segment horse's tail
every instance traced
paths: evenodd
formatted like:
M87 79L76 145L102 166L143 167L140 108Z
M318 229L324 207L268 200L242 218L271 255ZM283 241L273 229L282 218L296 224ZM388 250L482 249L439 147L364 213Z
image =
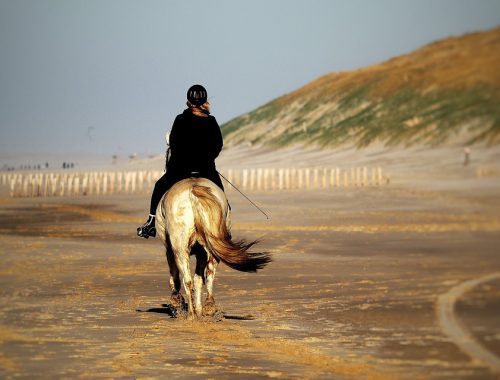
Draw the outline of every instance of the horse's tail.
M251 252L247 251L258 241L247 242L243 240L236 241L232 241L226 222L222 206L209 187L197 185L193 185L191 191L191 202L193 206L195 228L197 233L202 238L203 242L212 253L230 267L239 271L248 272L254 272L265 267L268 263L272 261L271 256L268 252Z

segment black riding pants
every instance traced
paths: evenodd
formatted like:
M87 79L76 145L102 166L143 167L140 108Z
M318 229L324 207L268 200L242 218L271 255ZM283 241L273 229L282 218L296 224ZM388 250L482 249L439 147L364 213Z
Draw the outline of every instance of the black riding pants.
M218 186L224 191L223 185L219 175L216 170L203 172L198 172L195 174L188 172L168 170L155 184L151 199L150 210L150 214L155 215L157 207L160 201L163 196L175 183L187 178L194 177L199 177L206 178L213 182Z

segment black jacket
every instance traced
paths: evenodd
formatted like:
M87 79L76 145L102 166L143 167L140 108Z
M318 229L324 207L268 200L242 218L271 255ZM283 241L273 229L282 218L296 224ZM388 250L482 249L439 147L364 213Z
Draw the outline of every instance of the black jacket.
M185 173L195 171L203 173L216 171L215 160L221 151L223 146L223 142L220 128L215 118L210 115L206 117L195 115L188 109L176 117L171 130L169 139L171 154L167 167L167 171L181 172Z

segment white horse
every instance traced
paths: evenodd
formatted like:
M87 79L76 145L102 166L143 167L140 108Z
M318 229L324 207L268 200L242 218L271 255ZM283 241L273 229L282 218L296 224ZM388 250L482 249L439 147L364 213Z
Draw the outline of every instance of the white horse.
M180 293L180 273L188 302L188 319L194 319L195 315L199 317L203 314L212 314L215 310L215 301L213 295L213 283L217 265L220 260L233 269L246 272L255 272L271 261L270 253L256 253L247 251L257 242L232 241L230 231L230 213L228 204L225 194L219 187L209 180L204 178L188 178L177 183L165 194L160 203L156 213L156 227L159 237L165 245L167 258L171 276L170 281L172 303L177 307L184 301ZM201 300L202 282L205 282L208 294L203 310ZM190 255L196 255L196 268L193 277L190 270Z

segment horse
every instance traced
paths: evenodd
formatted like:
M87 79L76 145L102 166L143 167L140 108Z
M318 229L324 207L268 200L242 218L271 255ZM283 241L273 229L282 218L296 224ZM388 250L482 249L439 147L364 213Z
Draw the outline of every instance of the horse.
M171 300L173 306L178 307L185 302L180 292L181 282L181 276L188 303L188 316L189 321L216 312L213 285L217 265L221 261L231 268L244 272L254 272L265 267L272 259L269 252L250 252L249 250L258 241L233 240L230 232L231 226L229 205L224 192L210 180L203 178L197 178L193 177L182 180L173 185L162 198L156 212L156 227L158 236L165 246L170 275ZM192 277L190 268L190 255L196 255L196 268ZM207 297L202 309L201 296L203 282L207 290Z

